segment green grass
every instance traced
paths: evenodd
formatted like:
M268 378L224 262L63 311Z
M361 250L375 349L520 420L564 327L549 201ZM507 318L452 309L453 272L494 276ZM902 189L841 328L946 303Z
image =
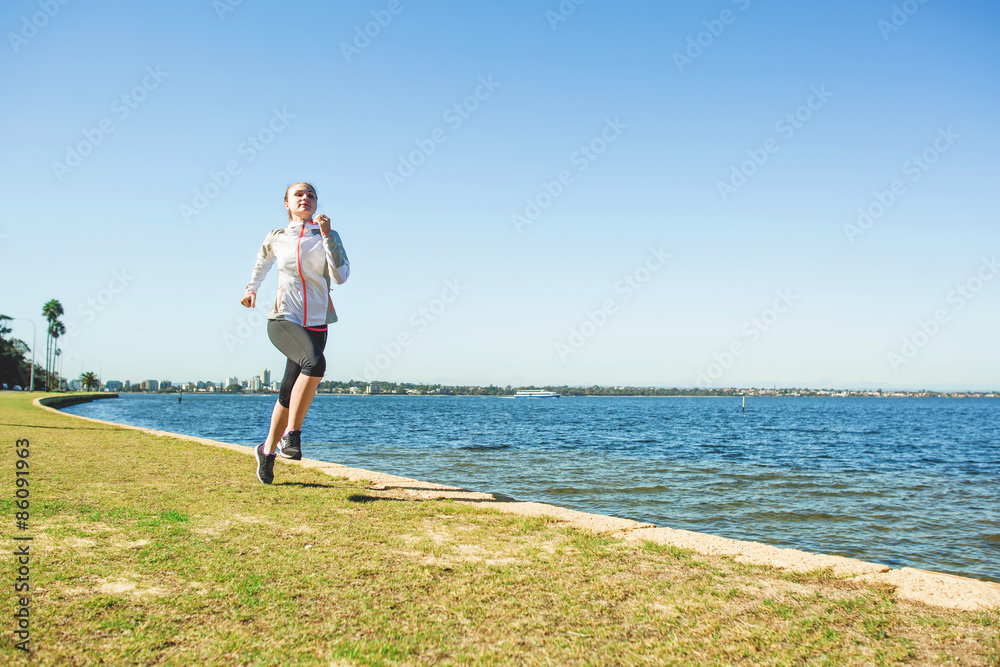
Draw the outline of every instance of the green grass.
M280 664L284 665L507 664L601 665L606 664L1000 664L1000 626L996 614L951 612L895 601L890 589L841 580L823 572L795 575L650 543L634 544L568 527L551 519L500 514L483 504L412 500L402 492L380 491L293 465L277 464L275 485L264 487L254 478L252 457L222 449L78 420L33 408L24 394L0 394L0 434L5 440L2 481L8 491L14 488L14 439L31 440L32 630L32 664ZM6 627L0 641L0 662L24 660ZM1 520L13 526L13 494L0 493Z

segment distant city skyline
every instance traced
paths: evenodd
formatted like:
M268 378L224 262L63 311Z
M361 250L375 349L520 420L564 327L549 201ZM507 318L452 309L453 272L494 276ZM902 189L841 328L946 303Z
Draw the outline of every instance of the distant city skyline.
M614 384L566 385L536 384L510 385L495 383L463 383L457 384L435 383L422 383L405 380L386 379L370 381L359 378L340 379L325 377L323 382L339 384L358 383L365 385L441 385L451 387L463 386L484 388L489 387L513 388L566 386L579 389L595 387L603 389L632 389L679 390L702 389L756 392L787 391L802 391L836 393L896 393L917 394L930 392L939 393L1000 395L1000 383L993 389L953 389L945 390L928 387L910 390L854 387L767 386L748 385L740 386L711 387L664 385L628 385ZM161 389L165 383L172 388L208 385L224 388L236 383L246 388L251 381L261 379L259 374L244 379L232 375L218 382L211 380L185 380L181 381L167 380L114 380L102 381L102 386L106 386L107 382L115 382L127 387L126 382L133 386L139 386L149 382L156 382ZM277 391L281 383L276 380L270 383L271 391Z
M71 3L45 14L36 0L12 0L0 8L6 39L0 85L16 93L0 109L5 159L0 166L1 313L17 318L9 326L44 357L43 303L56 298L64 305L63 375L92 371L108 379L248 377L267 366L280 378L284 360L267 339L266 316L277 287L273 270L253 311L239 305L264 234L288 223L281 196L293 181L311 181L351 260L352 276L330 294L340 320L329 328L326 379L400 380L446 384L832 387L993 391L1000 376L1000 265L995 184L999 181L1000 5L979 0L940 3L849 0L827 4L720 0L718 4L637 2L400 3L390 13L385 2L296 4L294 15L278 3L150 4L131 8ZM301 18L308 55L288 45L285 27Z

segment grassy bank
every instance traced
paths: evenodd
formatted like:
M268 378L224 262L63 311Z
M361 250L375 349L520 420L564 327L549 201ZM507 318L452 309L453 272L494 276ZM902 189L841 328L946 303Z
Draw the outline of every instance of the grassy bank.
M949 612L893 600L889 590L819 574L793 575L648 544L643 547L565 527L553 521L501 515L484 506L441 501L411 501L279 461L274 486L261 486L253 474L253 458L236 452L83 421L35 408L26 394L0 394L5 553L12 553L13 534L32 534L32 664L548 664L1000 664L1000 623L996 614ZM14 530L14 441L30 439L31 518L28 531ZM0 661L26 660L14 647L12 616L4 613ZM8 609L13 608L14 558L5 562Z

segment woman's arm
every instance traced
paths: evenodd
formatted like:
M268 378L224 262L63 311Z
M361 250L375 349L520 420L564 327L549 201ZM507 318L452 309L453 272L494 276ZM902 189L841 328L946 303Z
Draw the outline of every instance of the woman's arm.
M256 294L260 286L268 272L275 262L275 256L272 246L272 241L275 234L279 229L268 233L257 255L256 261L251 274L251 281L246 285L245 294L240 303L249 308L255 307L256 298Z
M350 275L350 264L339 234L330 227L330 219L325 215L319 215L314 220L319 224L323 239L323 244L329 271L333 281L337 284L344 284Z

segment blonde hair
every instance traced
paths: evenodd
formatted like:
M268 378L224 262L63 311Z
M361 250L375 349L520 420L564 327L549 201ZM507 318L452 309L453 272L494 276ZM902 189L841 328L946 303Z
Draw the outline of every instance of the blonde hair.
M297 185L304 185L311 189L316 196L318 201L318 195L315 187L311 184L307 182L294 182L286 188L284 199L284 203L287 204L288 198L288 194L292 187L294 187ZM292 216L291 211L288 211L288 219L291 220Z

